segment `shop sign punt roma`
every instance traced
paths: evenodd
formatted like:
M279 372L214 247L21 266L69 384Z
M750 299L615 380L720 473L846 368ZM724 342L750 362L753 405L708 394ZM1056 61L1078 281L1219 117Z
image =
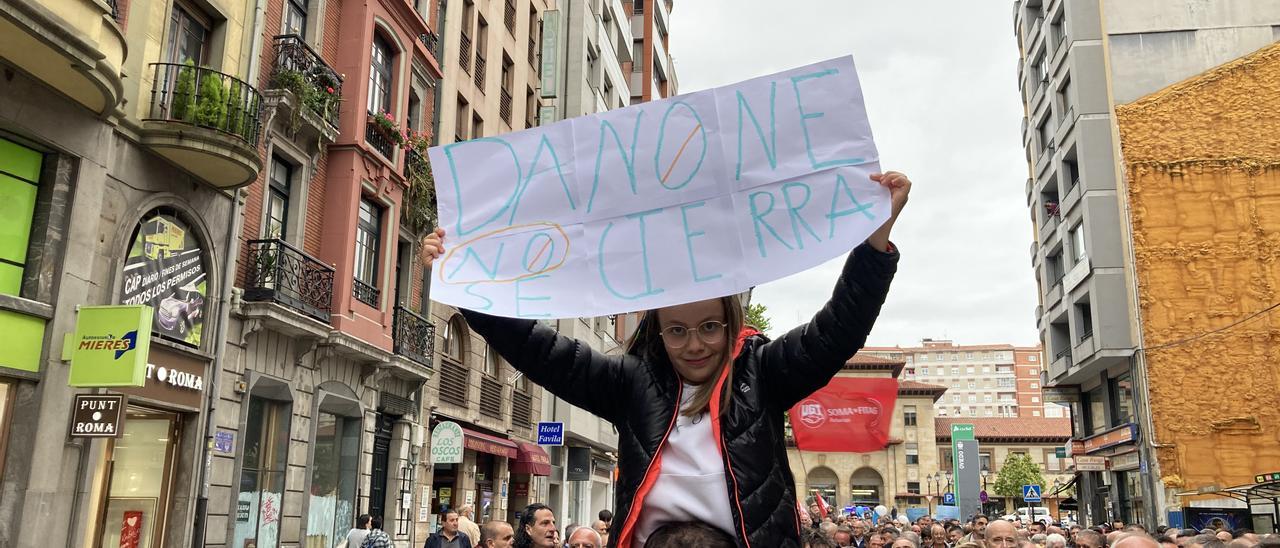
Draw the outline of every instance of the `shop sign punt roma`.
M853 59L844 57L732 85L577 118L527 130L444 145L429 150L439 198L440 225L447 230L446 254L436 262L433 298L449 304L500 315L529 318L593 316L658 307L729 294L810 268L849 252L889 218L889 195L868 176L880 169Z

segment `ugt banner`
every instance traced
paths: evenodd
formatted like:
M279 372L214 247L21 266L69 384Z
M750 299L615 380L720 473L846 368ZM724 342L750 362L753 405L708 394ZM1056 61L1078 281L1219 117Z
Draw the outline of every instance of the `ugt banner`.
M887 446L899 381L891 378L835 378L827 385L796 405L789 413L797 448L807 451L866 453L882 449Z

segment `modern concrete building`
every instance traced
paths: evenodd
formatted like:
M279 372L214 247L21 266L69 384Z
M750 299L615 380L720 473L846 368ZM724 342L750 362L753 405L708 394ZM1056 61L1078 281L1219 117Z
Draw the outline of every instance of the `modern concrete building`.
M633 41L630 67L624 65L624 71L630 75L631 102L636 103L669 97L678 94L678 82L673 60L669 52L669 30L673 5L672 0L633 0L628 3L631 7L631 26Z
M1030 253L1041 297L1036 318L1047 358L1046 381L1058 400L1073 406L1074 435L1095 456L1105 456L1120 464L1106 471L1079 474L1082 516L1088 524L1117 519L1155 524L1171 520L1166 511L1177 504L1168 490L1159 485L1160 471L1153 468L1155 437L1144 410L1147 406L1144 390L1133 390L1145 376L1144 354L1136 350L1149 343L1141 329L1142 282L1135 269L1134 244L1144 236L1136 232L1123 178L1127 160L1118 145L1117 108L1274 42L1280 19L1280 1L1226 0L1208 3L1195 0L1019 0L1013 4L1014 29L1021 55L1016 78L1026 110L1022 133L1030 172L1024 188L1034 228ZM1156 302L1166 296L1147 293Z
M1040 402L1038 379L1039 369L1034 371L1036 382L1020 384L1018 360L1028 364L1037 364L1039 348L1022 348L1011 345L956 345L951 340L924 339L919 347L865 347L859 354L902 360L906 365L902 378L946 386L948 390L946 396L936 401L935 410L939 417L1015 417L1025 412L1027 416L1036 416ZM1032 368L1027 367L1023 374L1030 373ZM1026 395L1020 400L1020 393L1026 390Z
M540 95L543 99L543 116L539 123L544 124L628 106L631 102L630 77L623 69L632 62L631 15L620 0L564 0L557 3L557 7L545 21L544 28L554 24L556 29L548 32L544 51L554 52L556 60L545 65L554 68L543 73Z

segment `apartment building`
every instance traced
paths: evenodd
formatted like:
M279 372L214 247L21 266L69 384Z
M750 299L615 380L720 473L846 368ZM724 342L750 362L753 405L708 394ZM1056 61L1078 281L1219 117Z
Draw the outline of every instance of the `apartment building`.
M1152 332L1152 317L1205 318L1209 310L1190 304L1196 279L1220 284L1222 298L1239 304L1244 300L1227 296L1246 284L1226 283L1221 270L1205 270L1212 263L1189 252L1202 240L1209 250L1235 238L1203 240L1196 230L1204 216L1179 212L1155 232L1137 220L1154 209L1174 208L1179 196L1168 196L1158 205L1135 199L1144 193L1193 192L1194 187L1169 181L1143 188L1132 180L1149 164L1135 164L1122 138L1148 136L1117 123L1117 113L1130 107L1128 123L1132 128L1151 128L1137 105L1174 85L1274 43L1280 19L1280 2L1236 0L1208 3L1188 0L1133 2L1118 0L1020 0L1013 3L1013 26L1020 52L1016 77L1025 109L1023 137L1029 172L1024 188L1034 228L1030 254L1041 298L1036 317L1046 355L1046 377L1058 400L1072 407L1074 439L1083 443L1091 457L1106 457L1114 464L1108 471L1079 473L1078 490L1091 495L1080 502L1086 524L1116 520L1167 523L1184 503L1176 494L1222 480L1229 467L1214 465L1198 471L1176 456L1191 454L1180 446L1172 453L1168 435L1191 428L1181 443L1206 433L1188 426L1184 416L1161 422L1146 394L1156 387L1154 361L1138 349L1175 339L1171 334L1195 335L1249 314L1245 310L1211 311L1212 321L1175 322L1181 327ZM1185 283L1158 290L1151 273L1166 268ZM1145 253L1161 245L1171 252L1154 263ZM1228 262L1242 264L1256 259L1256 251L1243 252ZM1216 356L1193 360L1196 368L1221 361ZM1239 400L1225 392L1206 406ZM1178 127L1184 122L1169 120L1161 132ZM1261 472L1235 469L1232 477ZM1243 151L1214 151L1235 158ZM1186 150L1179 159L1198 157Z
M669 53L669 31L673 4L671 0L634 0L628 3L631 7L632 59L629 67L624 65L624 71L630 74L631 103L638 103L678 95L678 83L673 60Z
M1038 354L1038 348L1022 348L1011 345L956 345L953 341L938 339L923 339L919 347L865 347L859 354L902 360L906 365L902 378L948 387L947 394L935 404L938 417L1015 417L1025 412L1028 417L1044 410L1034 408L1040 405L1038 369L1034 371L1035 382L1020 383L1024 376L1032 373L1034 367L1019 368L1016 364L1020 360L1028 364L1034 364ZM1026 407L1019 405L1025 401Z

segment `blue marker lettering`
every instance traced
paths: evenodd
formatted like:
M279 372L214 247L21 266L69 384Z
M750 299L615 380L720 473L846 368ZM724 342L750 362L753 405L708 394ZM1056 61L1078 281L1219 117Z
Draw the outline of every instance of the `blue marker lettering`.
M856 199L846 181L841 175L837 174L835 188L833 188L833 193L830 211L826 216L829 220L829 238L835 237L836 227L836 219L840 217L857 213L861 213L866 216L868 220L875 221L875 216L870 210L873 204L862 204ZM838 200L840 196L840 190L842 190L849 201L853 203L854 207L838 211Z
M682 188L692 181L701 168L709 147L705 128L699 115L693 107L682 101L675 101L669 105L660 124L658 132L658 139L654 154L654 163L655 175L662 186L670 190L677 190ZM683 107L689 111L697 123L695 130L699 135L702 141L702 149L698 160L694 168L681 183L675 185L667 184L666 175L671 169L660 169L659 162L664 142L666 125L670 116L676 107ZM679 150L683 151L688 138L692 138L692 134L682 142ZM674 167L675 163L680 157L678 152L670 167Z
M467 294L481 299L485 302L482 306L478 305L473 305L469 308L476 310L490 310L494 304L493 301L483 295L474 292L473 289L480 284L478 283L472 283L465 286L464 291Z
M474 246L469 246L465 248L462 259L452 271L447 274L447 279L452 279L467 263L469 259L474 258L480 269L485 272L489 280L496 279L504 248L506 243L500 243L499 245L491 267L487 267L478 253L475 251Z
M554 147L546 135L543 135L528 171L524 176L517 191L508 221L508 226L514 224L516 215L520 202L534 177L548 171L555 170L562 186L567 201L571 210L576 210L576 204L562 170L562 166ZM547 151L553 162L552 166L539 170L537 169L544 149Z
M614 223L610 222L601 233L600 241L598 247L598 266L601 279L607 290L616 297L625 300L635 300L643 297L660 294L665 289L653 287L652 279L648 257L646 231L644 217L653 214L661 212L662 208L631 214L626 217L630 219L638 219L639 226L642 260L645 278L645 291L631 295L621 294L609 281L604 264L605 256L605 246L608 234L613 227Z
M591 213L599 184L603 153L605 146L606 130L611 133L619 154L626 168L632 194L637 194L637 182L635 172L635 160L638 138L644 111L640 111L636 118L629 154L624 150L619 134L612 124L605 120L601 120L600 132L592 188L586 212Z
M754 229L761 258L767 258L767 252L764 243L763 235L760 229L762 224L775 239L788 249L793 249L764 218L767 215L773 210L775 200L772 194L767 191L757 191L749 194L748 199L750 206ZM757 206L756 197L762 195L768 197L769 201L767 208L762 213Z
M738 104L737 161L735 180L740 180L743 161L743 144L744 110L753 125L763 148L771 169L776 169L777 165L776 156L776 118L775 114L777 81L771 83L769 106L769 116L770 133L769 142L766 143L763 130L741 91L735 92Z
M797 247L802 250L804 249L803 239L799 229L801 225L819 242L822 242L810 225L804 219L799 212L808 202L811 196L811 191L807 184L799 182L789 182L781 186L781 192L787 207L794 236L795 235ZM793 203L792 197L789 191L794 188L798 188L803 190L804 194L803 200L797 205Z
M806 80L819 78L837 74L839 71L835 69L828 69L823 71L791 77L796 98L798 110L807 153L813 168L818 169L844 165L856 165L866 162L861 158L846 158L831 160L823 162L818 162L814 154L806 120L824 117L824 112L805 113L804 104L800 94L799 83Z
M516 280L515 285L515 298L516 316L522 318L548 318L552 315L548 313L538 314L526 314L521 311L520 303L524 301L551 301L551 296L545 296L525 297L521 296L521 287L523 283L550 277L548 274L543 274L526 278Z
M522 184L518 181L511 195L500 209L478 225L469 229L465 229L462 224L462 220L467 217L464 213L462 185L459 180L453 152L456 148L484 143L497 143L503 145L510 153L518 175L522 173L518 156L513 146L504 140L496 137L486 137L444 145L443 151L448 161L456 197L457 215L455 237L464 236L478 231L500 217L514 202Z
M692 203L681 205L681 213L687 250L691 269L694 281L699 283L721 278L722 274L716 274L705 277L700 277L698 273L692 242L693 238L700 236L705 235L705 231L690 231L689 223L688 210L704 206L706 202L703 201Z

